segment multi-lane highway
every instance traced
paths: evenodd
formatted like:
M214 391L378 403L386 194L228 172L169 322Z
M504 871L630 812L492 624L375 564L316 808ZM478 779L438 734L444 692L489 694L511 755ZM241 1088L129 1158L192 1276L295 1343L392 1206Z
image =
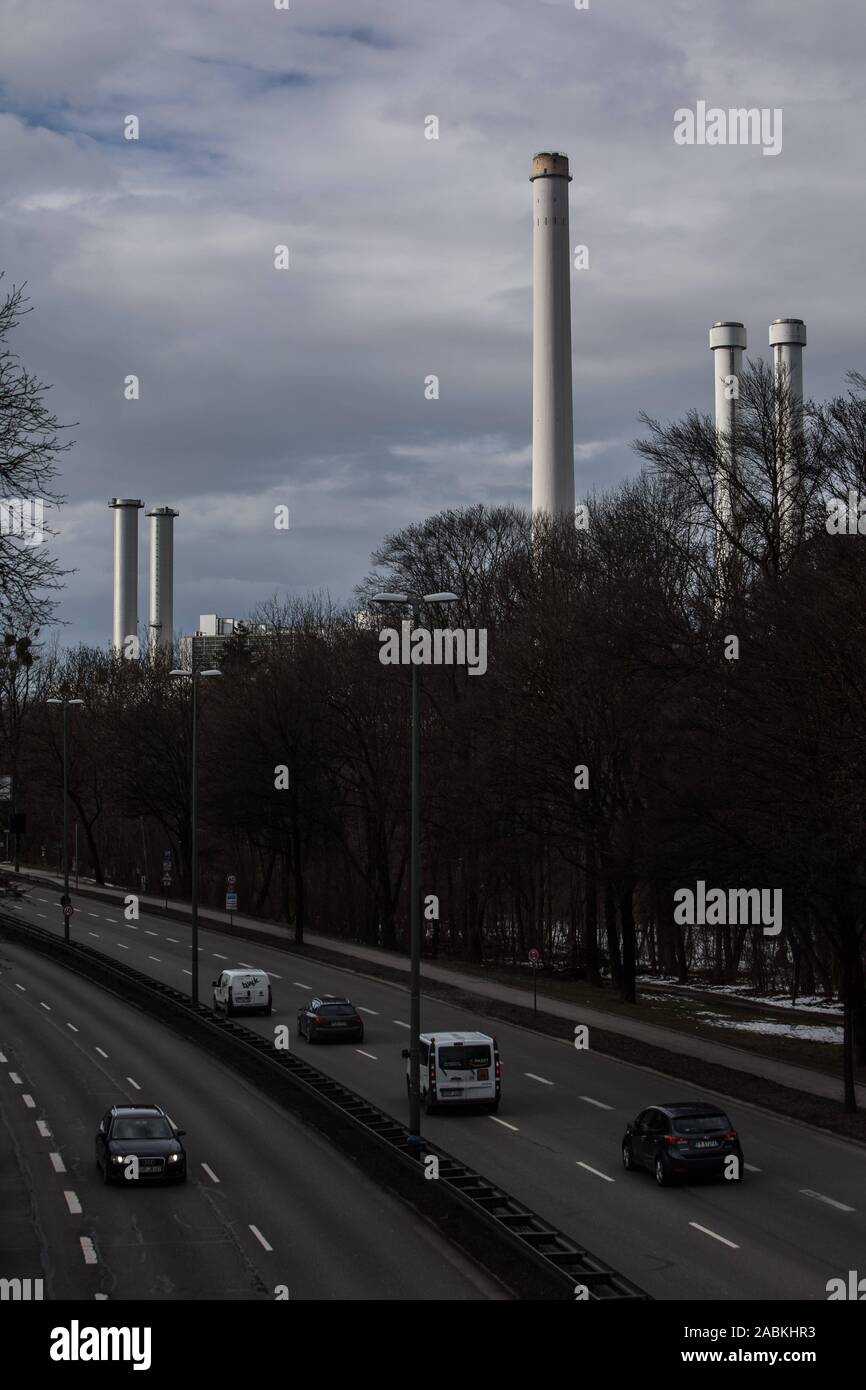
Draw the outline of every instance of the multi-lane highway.
M732 1100L724 1103L742 1135L747 1167L744 1184L716 1183L659 1189L648 1174L623 1172L619 1146L625 1124L647 1105L697 1097L689 1085L513 1026L429 998L422 1001L425 1029L477 1029L496 1032L503 1061L503 1100L498 1114L437 1115L423 1118L423 1131L436 1143L503 1186L659 1299L827 1299L827 1280L866 1270L866 1157L862 1148ZM243 1020L268 1037L280 1023L289 1025L292 1045L317 1065L394 1115L405 1115L405 1066L400 1055L408 1040L408 995L404 988L272 947L239 942L227 932L205 929L200 932L202 1000L210 1003L210 980L228 965L261 966L272 975L274 1017ZM137 922L126 922L122 907L80 898L72 932L78 939L177 988L190 987L189 926L144 913ZM297 1007L317 992L348 994L363 1012L366 1036L362 1045L310 1045L295 1036ZM50 930L62 931L56 892L36 886L18 914ZM235 1083L220 1068L213 1108ZM187 1090L173 1085L167 1104L179 1108ZM126 1013L127 1029L137 1026L138 1014ZM256 1168L256 1191L265 1184Z
M0 1209L0 1278L44 1280L45 1299L253 1299L480 1300L506 1297L500 1287L469 1264L426 1223L359 1173L338 1151L201 1050L115 996L21 944L0 941L0 1151L3 1199ZM181 1186L104 1185L94 1162L94 1132L109 1104L156 1101L186 1133L190 1179Z

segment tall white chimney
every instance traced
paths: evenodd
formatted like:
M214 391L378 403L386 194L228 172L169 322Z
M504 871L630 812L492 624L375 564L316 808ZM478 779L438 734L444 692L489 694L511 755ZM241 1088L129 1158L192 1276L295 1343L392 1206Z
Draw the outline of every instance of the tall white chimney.
M151 522L150 537L149 604L149 633L151 650L155 651L159 649L171 650L173 639L173 522L180 513L164 505L146 513Z
M709 345L712 352L715 393L715 423L719 441L721 464L716 480L715 496L717 519L717 563L722 570L729 553L729 542L726 538L731 532L734 521L729 482L736 469L736 452L735 437L739 405L739 383L741 378L743 353L747 345L746 329L741 321L718 321L710 328Z
M802 434L803 404L803 349L807 343L806 326L803 320L794 318L773 320L769 329L769 343L773 350L775 381L780 394L779 413L779 445L781 452L778 505L779 509L780 539L784 542L790 542L796 533L797 460Z
M112 643L115 653L123 654L125 638L133 636L138 640L138 522L137 513L143 504L141 500L135 499L112 498L107 505L115 511L114 546L113 637Z
M533 402L532 512L575 515L570 294L570 250L568 200L569 168L567 156L555 153L537 153L533 158L530 178L533 185Z

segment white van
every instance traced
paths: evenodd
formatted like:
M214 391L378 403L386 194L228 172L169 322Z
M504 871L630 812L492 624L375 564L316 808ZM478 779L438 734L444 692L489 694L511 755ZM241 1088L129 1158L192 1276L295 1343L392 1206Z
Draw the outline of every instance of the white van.
M499 1053L495 1038L478 1032L438 1032L434 1034L421 1034L419 1038L421 1099L428 1114L438 1107L450 1105L485 1105L494 1113L500 1104L501 1074ZM406 1060L407 1088L410 1084L410 1065L408 1048L402 1054Z
M247 1011L260 1010L269 1016L272 1011L272 991L267 973L258 969L229 969L222 972L218 979L213 981L213 1004L215 1011L224 1008L227 1017L236 1011Z

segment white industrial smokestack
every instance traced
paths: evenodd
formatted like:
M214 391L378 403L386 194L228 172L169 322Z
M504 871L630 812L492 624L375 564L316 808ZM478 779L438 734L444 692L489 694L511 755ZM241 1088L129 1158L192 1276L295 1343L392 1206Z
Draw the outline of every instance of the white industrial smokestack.
M774 320L769 329L769 343L773 350L775 378L776 386L780 393L779 417L779 445L781 456L778 502L781 540L791 542L796 532L797 463L802 433L803 396L803 349L807 343L806 326L803 320L794 318Z
M575 507L570 298L570 251L568 201L569 167L566 155L544 152L533 156L531 178L533 185L533 405L532 511L573 515Z
M137 512L143 505L141 500L134 499L112 498L108 504L115 512L113 623L113 648L116 653L123 653L125 638L132 637L138 638L138 523Z
M713 367L715 390L715 424L719 439L721 464L716 481L715 497L717 518L717 563L724 568L730 549L729 538L734 522L730 482L736 471L736 444L735 439L739 405L739 386L742 370L743 353L747 345L746 329L740 321L718 321L710 328L709 345L713 355Z
M162 649L171 650L173 638L173 522L178 513L165 505L145 513L151 521L150 540L149 602L149 622L150 644L152 650Z

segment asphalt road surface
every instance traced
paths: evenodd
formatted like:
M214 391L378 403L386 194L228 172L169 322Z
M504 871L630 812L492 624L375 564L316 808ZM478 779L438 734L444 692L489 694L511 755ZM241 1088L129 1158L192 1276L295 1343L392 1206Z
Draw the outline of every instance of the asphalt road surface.
M505 1297L501 1288L472 1266L425 1222L358 1172L339 1152L200 1049L102 989L18 943L0 943L0 1278L43 1278L45 1299L196 1300L275 1299L280 1285L291 1300L476 1300ZM109 1104L136 1101L161 1103L186 1135L189 1177L185 1185L104 1184L94 1160L94 1135Z
M423 1131L431 1140L505 1188L657 1298L708 1300L827 1300L827 1280L866 1270L866 1157L863 1148L714 1093L696 1092L688 1084L592 1052L578 1050L565 1043L428 998L421 1000L424 1030L476 1029L497 1034L502 1058L502 1103L498 1114L444 1114L421 1118ZM408 1045L409 1000L405 988L270 947L236 940L228 933L200 927L200 973L202 1002L211 1003L210 981L226 966L260 966L272 975L274 1016L245 1018L246 1025L271 1038L278 1024L289 1025L293 1049L391 1114L405 1119L407 1102L402 1048ZM743 1184L712 1181L659 1189L649 1173L623 1171L619 1149L626 1122L649 1104L703 1098L721 1100L741 1135L747 1167ZM123 908L79 898L72 935L110 956L184 990L190 986L190 930L186 924L144 914L137 922L125 922ZM312 994L348 994L363 1013L366 1034L364 1044L308 1044L296 1034L296 1011ZM35 886L19 914L55 932L63 929L55 891Z

